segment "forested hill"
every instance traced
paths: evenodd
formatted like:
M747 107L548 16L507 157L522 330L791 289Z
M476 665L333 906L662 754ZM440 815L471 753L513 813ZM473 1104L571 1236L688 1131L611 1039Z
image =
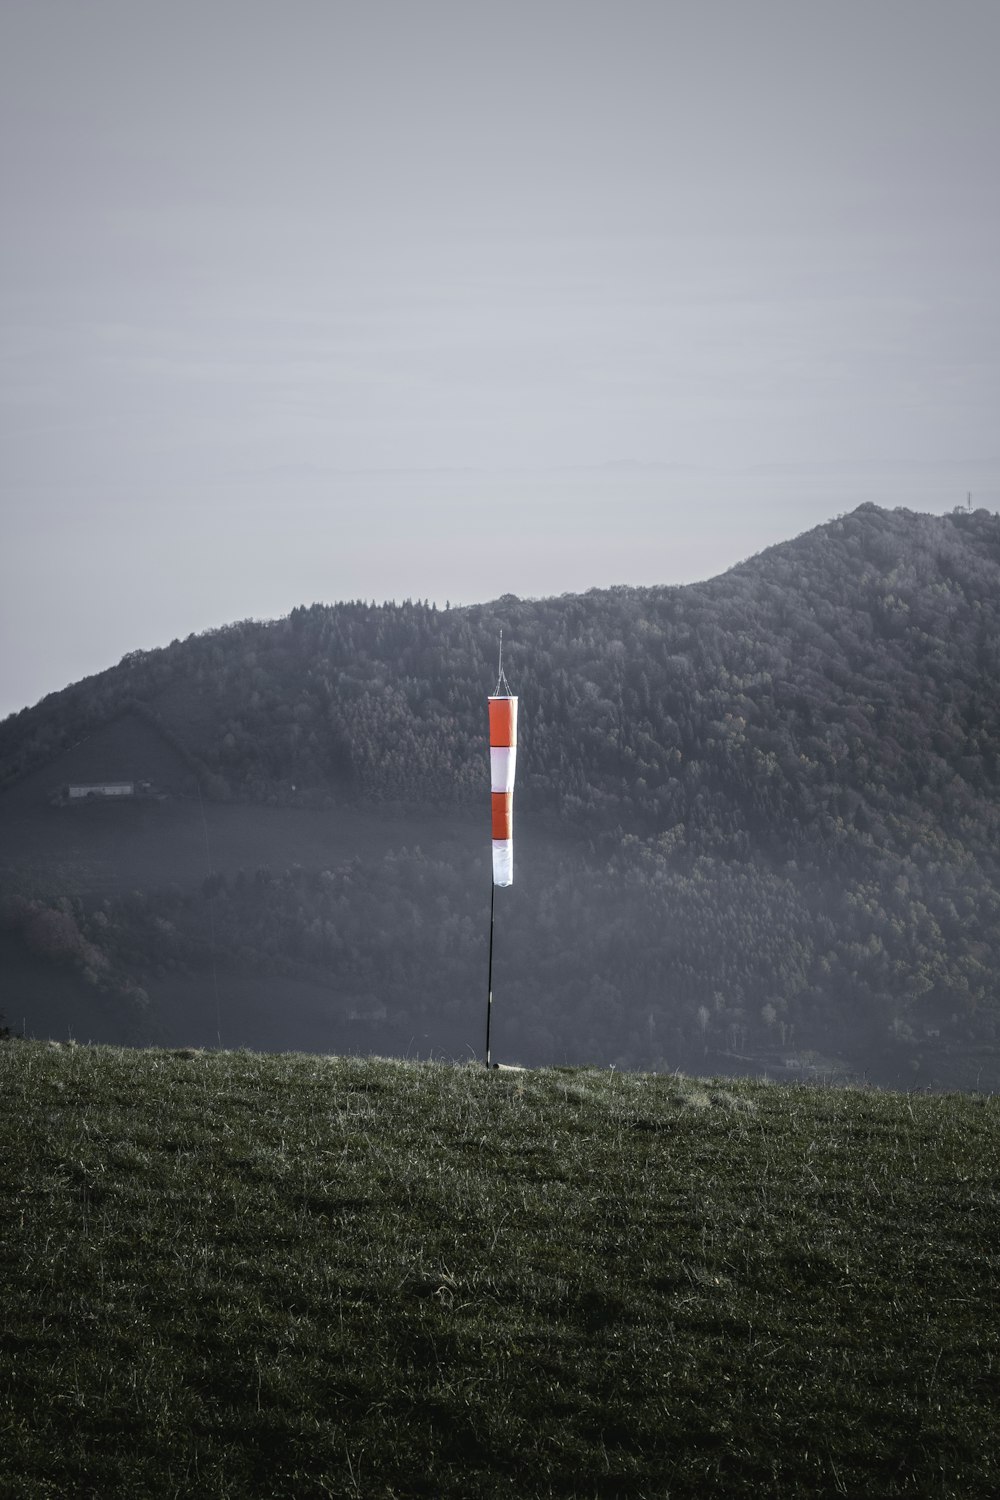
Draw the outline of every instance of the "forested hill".
M524 986L524 1047L547 1057L582 1035L591 1051L649 1065L712 1042L717 1052L832 1041L858 1065L886 1045L920 1076L924 1055L947 1046L994 1058L1000 933L997 875L1000 720L1000 519L984 511L937 517L865 506L697 586L628 588L442 610L423 604L304 606L278 622L241 622L124 661L0 724L0 785L34 785L62 751L127 709L142 714L185 760L187 784L220 801L331 808L455 809L483 803L485 696L492 689L501 626L508 677L522 704L517 824L583 835L590 862L560 917L523 936L523 952L571 947L580 965L540 1018ZM332 917L319 897L307 917L329 935L313 956L328 962ZM581 1030L573 1006L601 1019ZM550 870L546 900L563 878ZM363 985L379 990L375 964Z
M56 694L0 725L0 785L37 766L126 706L141 705L190 757L213 796L253 801L391 800L417 804L475 803L482 795L484 696L492 689L500 627L505 631L507 672L523 703L519 809L552 810L581 827L670 834L695 848L742 855L752 846L823 863L838 842L908 849L920 828L992 847L1000 737L1000 519L983 511L936 517L867 507L768 551L708 583L674 588L619 588L537 601L506 597L492 604L444 611L420 603L313 605L276 622L244 622L125 658L118 666Z

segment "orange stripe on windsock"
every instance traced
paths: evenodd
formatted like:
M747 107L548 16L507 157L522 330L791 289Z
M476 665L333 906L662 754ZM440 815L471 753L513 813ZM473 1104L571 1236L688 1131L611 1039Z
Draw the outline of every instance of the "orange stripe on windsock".
M492 793L492 840L509 840L512 836L512 808L513 794L509 792Z
M510 747L516 744L516 699L504 697L488 699L490 735L490 746L495 748Z

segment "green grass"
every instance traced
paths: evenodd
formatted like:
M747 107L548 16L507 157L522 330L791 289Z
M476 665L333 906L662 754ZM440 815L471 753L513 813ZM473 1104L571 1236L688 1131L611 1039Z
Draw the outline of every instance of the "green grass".
M10 1041L0 1044L0 1494L6 1497L482 1496L984 1496L1000 1492L1000 1102L983 1096L925 1096L560 1070L521 1073L379 1060L76 1048Z

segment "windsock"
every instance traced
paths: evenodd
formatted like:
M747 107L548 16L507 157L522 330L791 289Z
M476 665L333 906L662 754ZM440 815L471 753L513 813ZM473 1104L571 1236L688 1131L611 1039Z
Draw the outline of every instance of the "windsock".
M502 887L511 885L513 876L512 857L512 810L516 760L517 726L517 698L512 696L492 696L488 699L492 796L492 841L493 885Z

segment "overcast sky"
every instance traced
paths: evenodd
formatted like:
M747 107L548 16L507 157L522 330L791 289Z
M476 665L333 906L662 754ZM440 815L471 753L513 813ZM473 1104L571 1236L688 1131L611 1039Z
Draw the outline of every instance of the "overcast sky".
M440 604L702 578L867 500L940 512L966 500L1000 509L1000 0L297 0L0 0L0 420L2 472L0 717L139 649L245 617L270 618L313 600L431 598Z

